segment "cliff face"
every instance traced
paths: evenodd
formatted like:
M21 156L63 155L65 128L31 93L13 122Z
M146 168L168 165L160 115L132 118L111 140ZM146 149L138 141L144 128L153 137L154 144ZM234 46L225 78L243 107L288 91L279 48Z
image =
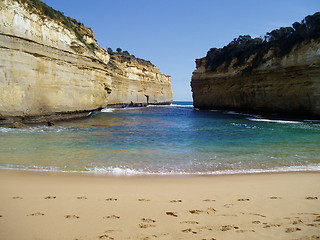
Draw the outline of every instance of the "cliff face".
M173 95L171 88L170 76L163 74L153 65L149 63L140 62L136 59L132 58L127 58L115 55L117 56L112 56L110 61L113 65L112 88L108 101L108 105L126 105L131 104L135 105L160 104L171 104Z
M254 54L248 57L247 61L244 65L238 66L232 65L237 59L231 59L231 63L227 67L223 64L213 71L207 68L207 57L196 60L197 68L193 73L191 84L194 102L194 106L198 108L217 109L227 109L285 113L290 114L309 115L320 116L320 42L312 40L303 42L293 47L289 53L282 57L276 57L275 49L271 49L262 56L262 64L252 70L251 72L244 74L243 70L253 65Z
M75 30L63 23L63 19L53 19L43 14L40 9L30 8L27 1L3 0L0 5L0 121L16 117L28 118L44 116L61 118L61 114L86 112L105 107L109 104L122 103L122 104L137 103L168 103L172 101L172 95L170 78L160 73L156 67L143 67L138 62L122 63L120 58L113 61L114 68L109 65L110 56L106 51L97 45L91 30L71 19L68 23L72 25Z

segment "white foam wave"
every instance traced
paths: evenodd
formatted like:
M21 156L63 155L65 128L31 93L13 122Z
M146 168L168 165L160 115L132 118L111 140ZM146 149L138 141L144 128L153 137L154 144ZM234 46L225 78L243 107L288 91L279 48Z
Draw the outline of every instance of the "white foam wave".
M320 122L320 120L302 120L305 122L319 124Z
M227 113L225 114L234 115L240 115L242 114L234 111L228 111L224 113Z
M111 167L101 168L103 167L97 167L93 168L87 168L87 171L91 173L97 174L120 175L140 175L144 174L144 172L135 170L129 168Z
M233 115L237 115L246 116L259 119L261 118L261 115L257 115L253 114L240 112L232 111L226 111L228 112L223 112L224 114ZM210 110L213 111L221 111L219 110Z
M251 121L262 122L276 123L285 124L299 124L303 122L296 121L282 120L273 120L269 119L257 118L246 118Z
M105 108L100 111L102 112L109 113L114 111L116 109L112 108Z
M128 168L114 167L101 167L87 168L84 170L73 170L66 167L58 167L28 166L6 165L1 165L0 169L5 170L16 170L29 171L50 172L73 173L85 173L97 175L125 176L149 175L162 176L177 176L175 175L184 176L211 175L224 175L247 174L270 173L297 172L320 172L320 165L304 166L295 166L281 167L269 169L242 169L207 171L196 172L186 171L176 171L172 170L164 171L154 172L147 170L137 170Z
M71 131L75 130L75 128L67 127L53 126L55 127L41 126L35 126L37 127L33 127L18 129L20 128L14 128L0 127L0 133L37 133L52 132L56 132Z
M195 107L193 105L189 105L175 104L171 103L173 104L171 104L168 106L175 107L180 107L191 108Z
M320 165L316 166L294 166L282 167L270 169L253 169L233 170L222 170L209 172L205 172L198 175L220 175L239 174L248 174L267 173L274 173L293 172L319 172L320 170Z
M188 108L192 108L195 106L191 105L185 105L172 103L169 105L147 105L148 108L154 107L155 108L164 108L173 107Z

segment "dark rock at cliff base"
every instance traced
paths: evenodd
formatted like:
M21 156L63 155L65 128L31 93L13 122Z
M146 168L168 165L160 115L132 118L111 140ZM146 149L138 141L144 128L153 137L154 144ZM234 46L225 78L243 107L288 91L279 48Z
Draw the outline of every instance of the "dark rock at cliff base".
M49 121L47 122L47 126L55 126L55 124L53 122Z
M14 122L11 126L11 128L16 128L21 129L28 128L30 127L20 122Z

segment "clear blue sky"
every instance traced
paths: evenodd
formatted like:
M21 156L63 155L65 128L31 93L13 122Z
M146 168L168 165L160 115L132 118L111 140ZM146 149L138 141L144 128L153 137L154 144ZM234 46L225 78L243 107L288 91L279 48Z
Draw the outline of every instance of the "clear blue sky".
M205 56L207 51L213 47L222 47L240 35L250 35L254 37L259 37L276 28L290 26L294 22L300 22L304 17L320 10L320 0L271 0L267 1L253 0L141 0L44 0L50 6L81 22L86 26L92 28L99 45L105 48L110 47L115 50L119 46L122 50L126 50L138 57L149 60L157 66L161 72L171 76L174 95L174 100L192 100L190 85L191 76L195 68L195 59Z

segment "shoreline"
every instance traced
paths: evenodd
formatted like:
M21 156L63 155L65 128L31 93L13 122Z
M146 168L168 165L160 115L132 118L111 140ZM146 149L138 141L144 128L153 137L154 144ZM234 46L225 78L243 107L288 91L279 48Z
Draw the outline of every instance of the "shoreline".
M20 239L129 239L265 239L318 239L320 235L320 172L270 173L199 176L113 176L81 174L37 172L5 170L0 170L0 238L9 240Z
M87 170L68 170L57 169L53 170L51 167L33 168L0 168L0 171L25 172L35 173L54 174L67 174L95 176L108 177L173 177L202 177L200 176L208 177L213 176L244 175L267 174L275 174L298 173L320 173L320 166L290 166L288 167L279 168L271 169L257 169L235 170L219 170L211 172L150 172L141 172L137 170L133 170L128 168L118 168L116 167L108 169L103 169L93 170L95 169Z
M90 110L81 110L66 112L57 112L47 113L36 115L14 115L2 116L0 113L0 126L9 126L15 122L20 122L26 124L42 124L50 122L63 122L75 120L84 119L95 113L99 113L102 109L109 108L113 108L120 109L128 107L137 108L141 107L154 106L170 106L173 101L169 102L149 103L125 103L107 104L106 106Z

